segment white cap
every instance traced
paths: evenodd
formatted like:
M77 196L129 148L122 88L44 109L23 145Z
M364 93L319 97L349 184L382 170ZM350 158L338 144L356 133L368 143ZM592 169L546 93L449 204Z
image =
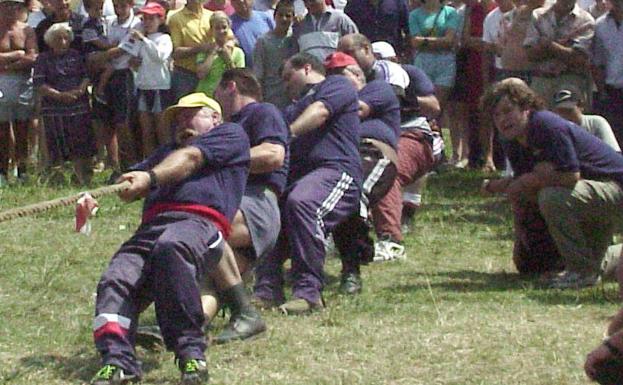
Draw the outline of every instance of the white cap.
M372 43L372 50L375 55L379 55L381 59L387 59L392 58L397 56L395 50L391 44L385 41L378 41Z

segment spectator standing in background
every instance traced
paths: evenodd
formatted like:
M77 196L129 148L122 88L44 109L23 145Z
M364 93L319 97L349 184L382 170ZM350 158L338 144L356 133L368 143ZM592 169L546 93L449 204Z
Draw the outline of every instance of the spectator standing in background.
M593 60L595 80L599 94L598 110L612 125L616 136L620 144L623 139L623 30L623 0L611 0L612 9L597 21L595 28L595 36L593 44Z
M435 86L435 94L442 109L446 106L446 102L455 83L456 75L456 57L454 50L460 20L457 11L452 7L444 5L438 0L428 0L409 14L410 46L415 50L413 64L425 73ZM460 161L459 155L462 143L462 131L451 129L450 134L453 147L453 157L452 162L456 163Z
M213 44L209 40L211 11L203 8L201 0L188 0L183 9L173 14L169 19L168 24L173 45L173 51L174 67L172 73L171 88L174 99L177 100L183 96L194 92L197 86L198 81L197 74L197 62L196 55L200 52L210 50Z
M50 163L57 166L66 161L73 160L75 173L80 184L89 184L92 176L91 161L96 152L95 137L92 131L90 122L91 116L87 88L89 82L83 57L80 52L70 48L73 32L67 23L58 23L53 25L46 31L45 40L51 50L43 53L37 58L34 71L34 82L41 96L41 111Z
M210 19L211 29L210 38L214 43L211 49L206 52L202 52L197 55L197 63L198 61L197 73L200 80L197 86L197 92L202 92L211 97L212 97L222 75L226 70L234 68L241 68L245 66L245 55L242 49L236 46L236 39L232 31L230 20L224 12L220 11L216 11Z
M582 92L582 98L587 101L587 106L592 106L592 82L589 73L589 56L595 25L594 19L590 14L579 7L574 0L556 0L555 4L537 9L533 12L533 17L526 34L524 45L527 49L528 57L533 64L531 87L546 101L550 103L561 84L572 84Z
M524 80L527 84L531 83L530 73L533 66L528 57L527 50L523 43L525 39L528 28L532 20L532 12L536 9L543 6L544 0L527 0L526 2L518 5L512 10L504 14L505 23L508 27L501 40L500 45L500 56L502 69L498 74L497 79L500 80L505 78L514 77Z
M405 0L350 0L346 5L344 11L353 21L357 25L359 32L366 36L370 41L385 41L391 44L400 56L404 56L409 47L404 44L404 39L409 35L408 24L409 11Z
M136 72L136 83L138 91L138 108L142 142L143 158L147 158L158 146L171 142L173 138L169 129L163 122L163 113L166 108L173 103L170 96L171 79L170 70L170 58L173 49L171 39L164 24L166 19L166 11L161 5L155 2L150 2L138 11L142 16L143 32L132 30L132 36L139 41L141 45L138 56L140 63Z
M37 55L36 37L34 31L24 22L19 20L20 14L24 5L22 0L8 1L0 1L0 12L2 16L0 20L0 92L2 96L0 100L0 188L6 186L10 151L13 144L15 145L15 154L14 161L18 171L18 178L26 178L26 162L28 155L28 121L33 112L33 92L30 74ZM15 136L15 143L11 142L11 125Z
M299 52L306 52L313 55L321 62L331 53L337 49L339 39L343 36L352 33L357 33L358 29L354 22L344 13L328 7L324 0L309 0L305 2L308 12L304 19L293 26L293 36L297 44Z
M274 30L268 32L259 38L256 44L253 56L253 69L262 86L264 101L274 104L279 108L283 108L288 105L291 101L285 91L285 87L281 78L279 71L281 64L291 56L296 53L296 43L290 33L290 28L295 17L295 10L292 0L281 0L277 5L275 11L275 21L276 25Z
M274 21L269 13L256 11L253 10L253 0L232 0L232 5L236 11L231 17L231 27L244 53L246 60L246 67L253 68L253 52L258 38L268 32L274 29L275 25Z

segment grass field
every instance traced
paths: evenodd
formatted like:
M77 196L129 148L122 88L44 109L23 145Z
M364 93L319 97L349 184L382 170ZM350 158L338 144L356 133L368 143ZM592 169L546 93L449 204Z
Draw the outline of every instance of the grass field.
M531 384L588 384L582 369L585 356L600 340L608 318L618 307L614 283L580 291L539 290L536 281L519 278L510 261L512 236L508 204L501 198L482 198L476 194L483 175L471 172L448 172L431 179L414 232L407 238L408 260L370 265L364 271L364 293L354 298L337 295L339 263L334 257L327 260L326 311L309 316L286 318L276 313L264 313L269 329L265 336L252 341L208 348L211 384ZM93 225L93 234L88 237L73 233L73 207L0 224L0 384L80 384L88 381L100 365L92 343L91 327L96 282L119 244L130 236L139 222L140 203L125 205L115 197L100 198L101 210ZM174 384L179 377L170 353L139 350L146 371L144 384ZM0 210L69 194L73 189L26 186L0 190ZM155 320L151 307L142 318L147 324ZM225 323L221 317L213 322L217 331Z

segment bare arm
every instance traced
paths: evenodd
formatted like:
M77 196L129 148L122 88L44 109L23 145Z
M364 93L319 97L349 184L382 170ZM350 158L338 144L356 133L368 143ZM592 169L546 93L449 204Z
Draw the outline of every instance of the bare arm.
M32 28L29 27L25 29L25 35L24 54L16 60L8 64L6 67L9 70L30 70L33 66L36 59L38 50L36 36Z
M329 111L322 101L316 101L308 106L303 112L290 126L291 133L295 136L299 136L312 131L322 126L326 122L330 115Z
M204 162L204 158L202 153L198 148L191 146L187 146L172 153L168 156L151 170L156 177L157 183L159 185L173 184L181 181L188 177L198 170ZM119 183L127 180L131 183L130 187L126 190L119 193L119 197L124 201L129 202L147 195L152 181L149 173L144 171L133 171L122 175L116 182Z
M413 48L422 50L433 51L440 51L452 49L454 46L456 38L456 33L453 29L448 29L443 37L431 37L413 36L411 39L411 44Z
M255 174L267 173L278 169L283 166L285 155L285 149L283 145L269 142L264 142L256 146L255 146L250 149L250 173Z

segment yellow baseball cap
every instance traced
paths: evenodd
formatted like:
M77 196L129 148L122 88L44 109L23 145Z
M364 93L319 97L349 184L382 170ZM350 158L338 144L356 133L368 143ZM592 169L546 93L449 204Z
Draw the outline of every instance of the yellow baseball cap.
M195 108L208 107L222 115L222 110L220 104L215 100L209 97L203 92L197 92L185 96L179 99L178 103L174 105L167 108L164 113L164 119L170 123L175 117L178 111L183 108Z

